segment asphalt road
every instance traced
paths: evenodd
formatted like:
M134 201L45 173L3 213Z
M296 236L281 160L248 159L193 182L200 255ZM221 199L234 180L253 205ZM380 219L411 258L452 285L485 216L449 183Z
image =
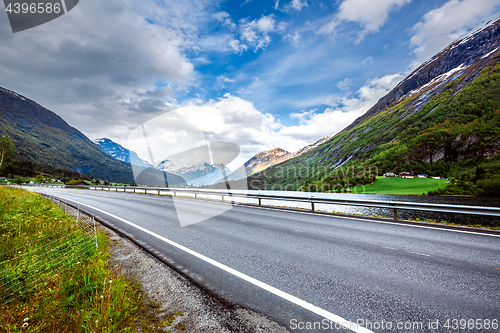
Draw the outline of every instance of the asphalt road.
M500 236L428 228L350 217L338 217L236 205L221 215L210 217L218 212L221 206L231 204L189 199L176 199L175 205L171 197L137 194L49 188L29 188L88 205L82 207L103 219L145 246L211 293L228 304L251 309L265 315L293 332L353 332L354 328L337 330L343 320L361 324L374 332L500 332L495 327L495 320L500 322ZM209 217L206 221L184 227L179 225L176 210L182 209L197 218L201 215ZM338 324L330 323L326 318L336 318Z

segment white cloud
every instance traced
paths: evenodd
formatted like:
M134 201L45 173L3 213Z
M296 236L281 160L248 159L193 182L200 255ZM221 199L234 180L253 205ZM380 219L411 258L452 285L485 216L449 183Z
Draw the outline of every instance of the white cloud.
M274 5L275 10L280 10L280 11L288 13L296 11L297 12L301 11L303 7L308 7L307 0L293 0L287 4L283 5L281 9L279 7L279 0L275 0L275 7Z
M306 111L298 113L292 113L290 114L290 118L294 119L298 119L301 124L305 123L310 119L312 118L314 114L318 109L317 108L309 111Z
M301 120L301 125L295 126L285 127L279 131L280 135L303 139L308 142L312 142L323 136L331 136L337 133L353 122L357 118L365 113L405 77L401 74L394 74L370 80L352 96L350 94L340 99L332 101L325 102L332 105L322 113L307 112L298 114L291 114L291 118L297 118Z
M238 27L237 26L232 20L229 14L230 13L225 12L224 10L213 15L214 18L218 21L227 26L233 30L234 30Z
M373 63L373 58L370 56L363 60L363 62L362 62L364 66L372 65Z
M378 32L380 28L387 20L390 11L399 9L404 5L412 1L410 0L344 0L341 4L335 17L328 23L323 26L319 31L321 33L335 34L339 26L343 22L354 22L358 23L363 27L362 31L358 33L358 37L357 42L361 42L368 33Z
M256 51L260 49L265 49L272 41L269 33L274 31L276 23L273 15L268 16L263 16L258 20L248 21L245 19L240 20L239 28L240 36L240 41L247 44L251 47Z
M257 25L260 31L265 32L270 32L274 30L275 26L275 20L273 16L271 15L269 16L264 16L260 18L257 22Z
M301 1L303 0L292 0L289 4L285 5L284 10L285 11L301 11L302 8L308 6L307 4L307 0Z
M277 23L273 14L250 21L246 18L241 19L237 24L233 22L230 16L227 12L219 12L213 16L217 21L231 30L231 34L221 34L204 37L204 42L200 45L205 49L212 49L222 51L232 50L236 53L241 53L250 49L256 51L260 49L265 49L272 41L270 34L275 33L286 34L286 23L282 22Z
M222 80L224 82L232 82L236 81L234 79L230 79L226 77L223 75L220 76L216 79L218 80Z
M156 25L149 24L144 17L156 19L156 15L164 10L156 5L155 1L146 1L140 5L125 1L110 0L82 2L68 14L46 24L18 34L0 34L0 85L23 94L55 112L71 124L91 137L103 136L114 125L125 125L170 109L166 101L172 101L173 89L192 84L194 66L183 54L183 50L190 47L190 36L194 28L173 13L169 18L180 26L169 26L169 22L161 21ZM8 31L8 20L0 20L0 31ZM165 87L157 89L155 85L156 81L164 82ZM173 8L182 12L182 6Z
M417 58L412 64L412 68L416 67L433 56L440 51L454 40L467 31L467 29L476 24L487 16L493 14L500 4L500 0L450 0L440 7L430 11L425 14L422 20L413 27L413 35L411 39L411 45Z
M229 45L233 50L236 53L240 53L247 50L248 48L248 46L244 44L240 44L242 43L240 41L236 39L233 39L229 41Z
M350 87L353 83L351 79L349 78L345 78L344 80L339 82L337 86L343 91L350 91Z
M295 30L294 34L288 34L284 36L285 40L289 40L293 46L298 47L299 47L299 42L301 37L299 33L296 31Z
M282 126L272 115L263 113L257 110L252 103L227 93L221 99L204 102L193 102L177 106L175 110L161 115L148 122L151 126L146 129L148 133L148 140L156 162L177 153L205 144L203 141L208 137L212 141L230 142L239 145L241 149L241 155L236 161L229 165L230 169L234 170L258 152L277 147L294 151L308 144L306 141L289 136L285 136L278 132ZM149 154L147 149L140 140L127 142L127 148L135 151L143 158L147 159Z

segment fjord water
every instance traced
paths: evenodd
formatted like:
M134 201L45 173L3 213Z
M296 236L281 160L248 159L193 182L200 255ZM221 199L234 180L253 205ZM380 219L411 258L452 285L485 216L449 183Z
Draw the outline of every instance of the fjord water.
M363 200L427 203L467 206L500 207L500 197L469 197L447 196L400 195L387 195L363 194L319 193L288 191L242 191L234 190L235 193L263 194L281 196L292 196L308 198L354 199ZM424 221L428 219L432 220L449 222L466 225L470 224L472 225L479 224L485 226L500 226L500 218L494 217L475 215L454 214L420 211L398 210L398 218L404 220L419 220ZM314 209L321 211L363 215L374 216L393 217L393 209L387 209L355 206L316 204ZM310 209L311 205L308 203L289 201L280 201L262 200L262 205L283 206ZM235 201L240 202L255 203L255 199L245 198L235 198Z

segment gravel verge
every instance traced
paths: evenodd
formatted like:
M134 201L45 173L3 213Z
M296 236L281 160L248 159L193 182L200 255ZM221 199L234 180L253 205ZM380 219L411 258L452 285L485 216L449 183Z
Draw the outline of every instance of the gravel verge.
M102 225L98 227L107 235L109 242L109 266L123 275L138 281L141 285L146 302L154 303L160 316L164 316L163 320L170 318L171 324L164 329L170 332L207 332L219 333L240 332L285 333L289 331L276 323L261 315L250 310L237 307L230 308L205 292L180 274L141 249L130 241Z

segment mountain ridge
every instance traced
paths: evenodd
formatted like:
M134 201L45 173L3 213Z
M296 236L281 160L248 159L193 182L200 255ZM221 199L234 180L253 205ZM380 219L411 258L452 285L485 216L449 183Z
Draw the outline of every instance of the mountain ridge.
M279 164L303 154L332 138L327 136L319 139L313 143L306 146L293 153L287 151L280 148L276 148L260 152L252 157L234 172L227 176L228 181L232 181L244 178L257 172L263 171L272 166ZM226 179L222 179L218 182L225 182Z
M463 61L473 59L473 54L481 53L484 55L493 50L495 45L498 50L498 41L496 44L494 36L498 36L500 27L497 23L500 18L500 13L497 13L455 40L442 50L430 59L419 66L394 88L387 94L383 97L363 115L356 119L348 128L354 126L363 119L389 106L404 96L411 91L439 76L461 65L470 65ZM473 36L480 37L476 42L478 44L487 44L488 52L481 52L482 48L473 48L464 40ZM458 52L462 55L457 57ZM487 33L480 33L484 31L485 29ZM483 24L489 21L489 24Z
M99 146L105 153L114 158L125 163L143 167L153 167L150 163L140 158L135 152L130 150L115 142L107 138L99 138L92 141Z

